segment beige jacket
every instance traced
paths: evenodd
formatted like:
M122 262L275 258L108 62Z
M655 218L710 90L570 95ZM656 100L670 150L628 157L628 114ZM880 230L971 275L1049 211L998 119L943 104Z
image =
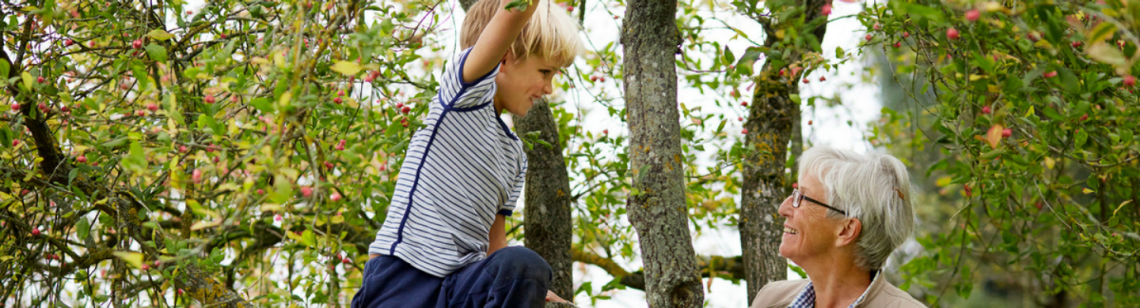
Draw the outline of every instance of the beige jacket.
M913 298L907 293L899 289L883 279L876 279L870 286L863 300L853 307L880 308L925 308L926 306ZM787 308L808 283L809 279L796 280L779 281L769 283L762 288L754 299L750 308Z

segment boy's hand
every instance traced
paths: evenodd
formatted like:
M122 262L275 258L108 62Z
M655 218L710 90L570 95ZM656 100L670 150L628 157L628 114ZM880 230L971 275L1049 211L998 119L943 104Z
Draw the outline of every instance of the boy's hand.
M561 298L551 291L548 290L548 292L545 299L547 302L556 302L569 303L569 302Z

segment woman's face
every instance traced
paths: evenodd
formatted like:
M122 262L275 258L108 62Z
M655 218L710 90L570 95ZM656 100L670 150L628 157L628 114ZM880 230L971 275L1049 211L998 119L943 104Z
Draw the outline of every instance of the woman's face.
M785 218L784 231L779 249L780 255L798 264L829 253L836 245L842 220L827 218L829 209L806 200L801 201L799 208L793 207L794 200L789 195L779 207L778 213ZM813 199L818 200L826 204L830 203L826 196L820 183L813 175L802 175L798 184L798 188L801 193Z

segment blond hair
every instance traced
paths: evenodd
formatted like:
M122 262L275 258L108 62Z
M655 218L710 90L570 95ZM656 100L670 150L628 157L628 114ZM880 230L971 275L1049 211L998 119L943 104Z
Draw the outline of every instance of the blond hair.
M532 5L537 5L536 11L523 28L519 35L510 47L509 52L514 55L517 60L521 61L531 56L553 61L564 67L569 66L578 55L582 53L584 47L578 35L579 25L565 10L547 0L533 0ZM463 50L473 46L495 13L502 10L501 0L481 0L469 8L463 24L460 41Z

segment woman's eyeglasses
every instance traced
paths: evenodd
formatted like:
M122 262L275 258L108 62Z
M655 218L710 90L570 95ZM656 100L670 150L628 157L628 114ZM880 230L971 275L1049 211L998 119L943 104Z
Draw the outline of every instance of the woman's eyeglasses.
M801 192L797 189L793 189L792 198L792 206L795 208L799 208L803 200L806 200L816 204L838 212L845 216L848 214L844 211L836 208L819 201L806 196Z

